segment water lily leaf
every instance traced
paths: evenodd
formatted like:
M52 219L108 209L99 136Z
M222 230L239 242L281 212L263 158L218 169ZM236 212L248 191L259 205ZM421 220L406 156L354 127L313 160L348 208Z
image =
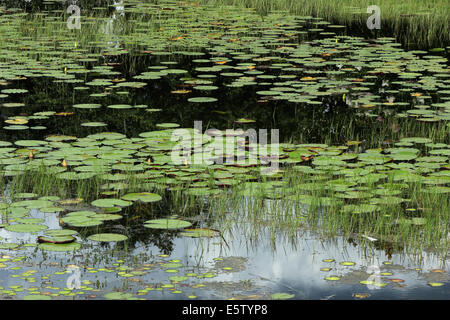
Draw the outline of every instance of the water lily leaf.
M69 243L60 244L52 243L42 243L38 245L38 248L49 251L63 252L66 251L73 251L78 249L82 246L78 243L76 242L73 242Z
M122 216L117 214L112 214L106 213L104 214L96 214L92 217L95 219L103 221L111 221L118 220L122 218Z
M86 123L81 123L81 126L90 127L100 127L107 126L107 124L103 122L84 122Z
M45 231L45 234L49 236L55 236L53 237L62 236L68 236L77 234L78 232L74 230L66 229L50 229Z
M179 124L175 123L158 123L160 124L156 124L156 127L168 129L169 128L176 128L180 126Z
M52 300L50 296L39 294L33 294L31 295L27 295L23 297L23 300Z
M325 280L332 281L336 281L340 280L340 278L336 276L329 276L331 277L326 277Z
M154 193L142 192L140 193L131 193L127 194L122 197L123 200L134 201L141 201L147 203L152 202L156 202L161 200L163 198L159 195Z
M20 246L18 245L20 244L15 243L0 243L0 249L14 249Z
M127 300L133 298L133 295L130 293L116 292L112 292L104 295L105 298L109 300Z
M72 226L77 227L88 227L101 225L103 222L102 220L96 219L80 219L76 221L66 222Z
M439 287L444 285L443 283L437 282L429 282L428 285L432 287Z
M37 239L39 243L51 243L60 244L73 242L76 240L73 236L69 235L61 235L57 236L41 236Z
M94 206L106 208L118 206L119 207L124 207L132 205L132 202L114 198L109 198L105 199L102 199L94 200L91 204Z
M155 219L153 220L148 220L144 222L144 227L148 228L159 229L177 229L190 227L192 225L190 222L176 219Z
M200 103L205 103L214 102L218 100L217 98L209 97L193 97L188 99L189 102Z
M88 237L88 239L95 241L104 242L114 242L123 241L127 239L128 239L128 237L124 235L120 234L110 233L102 233L98 234L95 234Z
M363 299L370 297L370 294L368 293L355 293L352 295L354 298Z
M276 300L285 300L294 298L295 296L294 294L284 293L275 293L271 295L271 299Z
M44 225L38 224L13 224L11 225L7 225L5 228L6 230L14 232L27 233L39 232L47 229L48 227Z
M96 109L101 107L101 105L99 104L77 104L72 106L75 108L84 109Z
M170 276L169 279L170 281L177 282L181 282L186 280L189 278L186 276Z
M53 202L48 200L22 200L24 201L15 202L11 204L11 206L16 207L26 207L32 209L38 209L46 207L51 207L53 206Z
M29 224L39 224L44 222L46 220L39 218L19 218L14 221L18 223Z

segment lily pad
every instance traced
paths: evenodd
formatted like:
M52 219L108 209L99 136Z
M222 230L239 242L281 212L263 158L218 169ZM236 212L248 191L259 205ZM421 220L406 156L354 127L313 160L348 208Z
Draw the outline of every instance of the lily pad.
M275 293L271 295L271 299L276 300L285 300L294 298L295 296L294 294L284 293Z
M153 220L148 220L144 222L144 227L148 228L157 229L177 229L190 227L192 225L190 222L176 219L155 219Z
M124 207L132 205L132 202L114 198L109 198L105 199L101 199L95 200L91 203L93 206L107 208L118 206L119 207Z
M57 244L70 243L75 241L76 240L73 236L69 235L61 235L57 236L42 236L38 237L38 242L41 243L53 243Z
M78 249L82 246L78 243L76 242L73 242L69 243L60 244L52 243L42 243L38 245L38 248L49 251L63 252L66 251L73 251Z
M120 234L110 233L102 233L98 234L95 234L88 237L88 239L95 241L104 242L114 242L123 241L127 239L128 239L128 237L124 235Z
M123 200L132 201L141 201L146 203L159 201L163 198L159 195L154 193L142 192L140 193L131 193L127 194L122 197Z
M5 228L6 230L14 232L27 233L39 232L47 229L48 227L44 225L38 224L27 224L19 223L21 224L17 224L7 225Z
M46 295L38 294L33 294L31 295L27 295L23 297L23 300L52 300L50 296Z

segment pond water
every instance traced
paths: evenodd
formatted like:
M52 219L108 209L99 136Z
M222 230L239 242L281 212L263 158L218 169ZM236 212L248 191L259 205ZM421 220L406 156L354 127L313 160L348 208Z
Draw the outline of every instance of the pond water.
M330 24L319 17L299 17L276 11L260 17L254 10L234 7L222 8L170 1L146 2L130 0L83 3L54 2L0 3L0 105L3 123L0 133L0 168L4 193L0 203L0 299L449 299L449 289L450 99L449 48L405 50L392 37L364 38L364 32ZM69 5L81 6L81 16L66 10Z

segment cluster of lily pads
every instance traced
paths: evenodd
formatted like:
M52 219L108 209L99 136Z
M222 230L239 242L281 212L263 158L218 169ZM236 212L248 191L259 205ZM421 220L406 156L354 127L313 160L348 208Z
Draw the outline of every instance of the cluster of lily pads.
M154 190L169 190L193 197L224 195L231 189L243 196L295 201L305 205L340 207L341 212L365 214L379 212L390 206L407 205L411 210L422 209L416 198L414 184L421 185L420 193L448 195L450 191L449 163L450 149L446 143L435 143L428 138L415 137L402 139L390 147L359 150L360 141L350 141L344 146L329 146L325 144L258 144L239 139L243 131L213 131L214 135L197 133L197 140L188 139L181 142L176 139L178 130L174 128L141 133L139 138L127 138L122 134L110 132L89 135L83 139L70 136L52 136L43 140L20 140L13 143L3 142L0 149L3 177L12 177L40 175L71 184L99 178L101 198L92 201L91 205L104 211L100 212L89 210L69 212L61 221L70 225L80 227L100 225L103 221L120 219L119 211L137 201L148 203L160 201L162 197ZM22 218L31 208L38 208L43 212L59 212L65 210L53 205L58 197L46 197L36 200L23 200L9 204L4 202L2 208L9 218ZM144 222L148 228L178 229L191 227L191 223L175 219L157 219ZM29 219L29 223L13 224L5 227L19 231L23 229L44 227ZM261 174L261 168L276 164L279 169L267 177ZM425 224L424 218L414 217L410 222L417 224ZM276 158L260 151L278 150ZM174 162L173 152L186 161ZM35 197L35 194L19 194L18 197ZM198 154L202 162L191 164ZM195 129L184 129L195 136ZM301 183L291 182L301 177ZM125 193L132 189L139 192Z
M227 12L207 6L180 6L170 3L155 4L130 2L123 10L137 16L128 23L134 27L126 34L120 33L114 34L125 47L110 51L101 49L106 40L84 44L64 29L60 30L66 37L52 39L43 31L34 30L38 38L20 36L13 42L5 42L0 63L0 83L7 88L1 89L1 98L13 100L2 102L3 107L24 106L16 97L28 93L27 89L10 87L15 81L44 77L52 78L54 82L76 84L75 90L92 90L91 99L125 89L136 90L164 78L182 76L171 93L187 95L187 101L194 103L216 102L218 98L210 94L223 86L230 89L254 85L259 101L285 101L309 108L322 104L327 97L344 100L349 106L375 117L384 112L395 113L397 117L413 117L426 122L449 121L449 75L446 58L426 51L404 51L393 38L382 38L369 42L359 37L338 35L343 26L336 26L317 18L271 13L263 21L251 10L243 11L236 9ZM114 63L108 64L104 58L124 54L152 55L158 63L148 67L149 71L134 75L132 79L124 79ZM23 31L18 21L24 14L4 16L0 35L5 39ZM5 129L24 129L26 122L34 116L11 116ZM75 103L74 108L97 109L103 106L97 102ZM113 104L106 107L114 109L147 108L146 105ZM173 67L182 57L192 60L192 69ZM148 34L148 28L156 22L141 18L157 18L159 29ZM94 127L107 125L103 122L87 121L82 126ZM42 20L51 25L57 23L48 16ZM88 68L85 63L100 63L104 63ZM89 46L96 48L97 53L89 53ZM177 21L182 17L185 22L181 27ZM305 37L311 37L310 42L300 41ZM94 22L88 21L86 29ZM33 129L43 129L34 125ZM86 78L90 74L97 76Z
M18 256L13 253L1 257L0 269L7 268L12 271L19 270L10 275L15 279L17 284L11 285L7 288L0 286L0 295L12 297L19 296L26 300L46 300L76 297L87 299L134 300L151 297L156 298L167 294L182 295L189 299L195 299L200 295L208 294L214 283L210 283L222 273L237 272L234 269L236 257L219 257L212 259L215 264L210 267L198 267L190 266L180 259L170 259L168 255L161 254L151 259L129 265L125 259L114 259L112 263L104 266L100 265L95 267L87 265L67 265L63 270L58 266L54 266L51 271L30 268L26 263L24 255ZM118 287L106 290L102 286L111 275L127 281L132 285L125 289ZM68 286L66 281L75 269L80 275L79 284L75 286ZM160 280L156 281L151 276L160 273ZM39 279L42 283L41 287L34 285Z

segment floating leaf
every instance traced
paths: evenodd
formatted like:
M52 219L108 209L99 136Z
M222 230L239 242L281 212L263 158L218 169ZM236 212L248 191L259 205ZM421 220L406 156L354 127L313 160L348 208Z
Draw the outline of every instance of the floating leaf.
M176 219L155 219L153 220L148 220L144 222L144 227L148 228L159 229L177 229L190 227L192 225L190 222Z
M5 228L6 230L14 232L27 233L39 232L47 229L48 227L44 225L36 224L13 224L11 225L7 225Z
M94 200L91 204L94 206L107 208L112 207L118 206L120 207L124 207L132 205L132 202L114 198L108 198L106 199L102 199Z
M368 293L354 293L352 296L355 298L361 299L365 299L371 296L370 295L369 293Z
M76 240L73 236L69 235L59 235L57 236L42 236L38 237L38 242L41 243L51 243L60 244L73 242Z
M161 200L163 198L159 195L154 193L142 192L140 193L131 193L127 194L122 197L123 200L134 201L141 201L147 203L152 202L156 202Z
M112 292L104 295L105 298L109 300L127 300L133 298L133 295L129 293L117 292Z
M38 248L49 251L63 252L64 251L73 251L78 249L82 246L78 243L76 242L73 242L64 244L46 243L42 243L38 245Z
M284 293L275 293L271 295L271 299L276 300L285 300L294 298L295 296L294 294Z
M123 241L127 239L128 239L128 237L124 235L120 234L110 233L102 233L98 234L95 234L88 237L88 239L95 241L106 242L114 242Z
M218 99L211 97L193 97L188 99L189 102L200 103L205 103L214 102L218 100Z
M31 295L27 295L23 297L23 300L51 300L51 297L47 296L48 295L37 294L33 294Z
M84 109L96 109L101 107L101 105L99 104L77 104L72 106L75 108Z
M429 282L428 285L432 287L439 287L444 285L443 283L437 282Z

